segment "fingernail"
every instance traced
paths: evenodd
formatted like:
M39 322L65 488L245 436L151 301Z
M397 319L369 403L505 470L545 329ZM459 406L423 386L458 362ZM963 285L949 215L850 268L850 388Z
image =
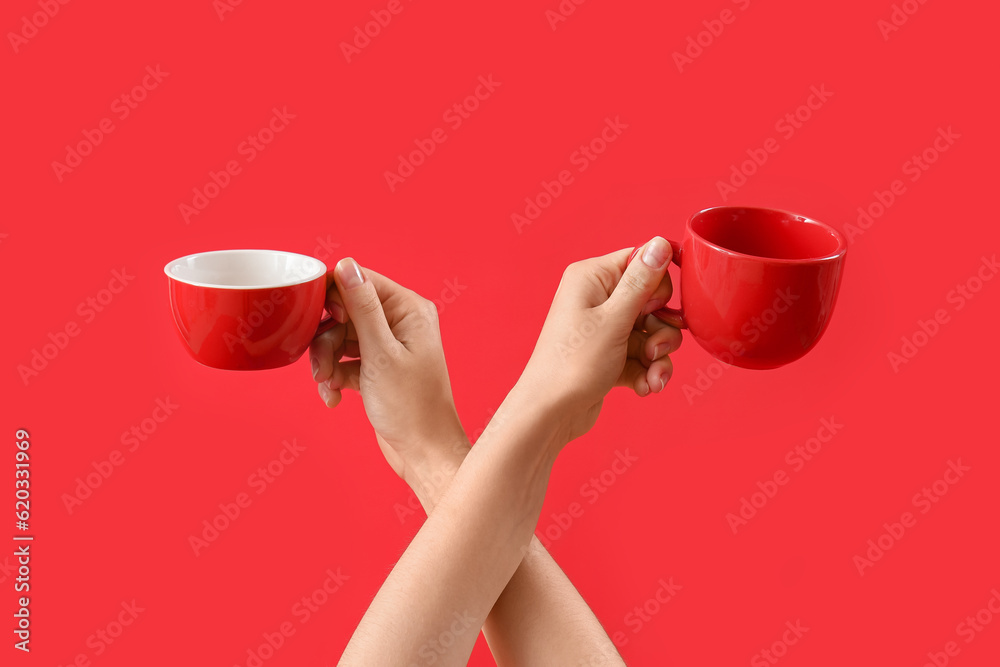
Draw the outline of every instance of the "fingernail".
M337 322L342 324L347 321L346 311L340 304L333 302L329 302L326 307L332 318Z
M660 359L661 354L665 349L665 344L660 344L655 346L653 351L652 360Z
M659 378L661 385L661 391L669 381L672 376L672 371L664 371Z
M311 358L311 362L312 374L315 381L320 369L319 361L315 358Z
M663 267L667 261L669 245L666 240L659 236L653 238L647 245L642 257L643 262L649 267L653 269L659 269Z
M325 404L328 406L333 392L327 387L325 383L321 383L319 386L320 395Z
M364 277L360 267L356 261L351 258L344 258L338 265L343 286L347 289L352 289L361 285L364 283Z

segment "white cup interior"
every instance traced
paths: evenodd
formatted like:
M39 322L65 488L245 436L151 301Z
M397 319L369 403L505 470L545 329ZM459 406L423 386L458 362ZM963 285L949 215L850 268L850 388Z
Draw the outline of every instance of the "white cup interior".
M192 285L225 289L254 289L279 287L305 283L325 275L326 267L323 262L309 256L282 251L249 249L235 249L192 254L169 262L164 268L166 276Z

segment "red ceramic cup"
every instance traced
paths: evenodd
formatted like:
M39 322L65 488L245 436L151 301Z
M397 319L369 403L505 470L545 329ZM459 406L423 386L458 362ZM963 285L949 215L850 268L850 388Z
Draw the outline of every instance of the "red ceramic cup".
M772 369L803 357L818 341L828 325L838 293L847 247L843 237L833 228L804 216L768 208L714 207L695 213L688 221L683 246L673 241L673 261L680 266L680 310L666 308L653 313L663 320L688 329L701 346L718 359L729 364L750 369Z
M321 322L327 286L327 270L322 261L304 255L272 250L224 250L189 255L170 262L164 268L169 284L169 300L179 336L192 357L204 366L228 370L256 370L276 368L293 363L306 351L313 338L335 324L330 318Z

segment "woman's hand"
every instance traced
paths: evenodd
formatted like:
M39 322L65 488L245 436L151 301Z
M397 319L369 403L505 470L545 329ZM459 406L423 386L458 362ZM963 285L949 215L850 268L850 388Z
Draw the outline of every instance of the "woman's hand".
M605 395L614 386L631 387L639 397L662 391L672 374L672 364L668 356L681 344L681 331L649 314L665 305L671 296L672 288L667 270L671 257L671 246L662 237L656 237L643 247L632 262L625 266L632 248L571 264L565 271L533 352L516 390L544 398L564 417L567 441L584 433L594 425Z
M410 485L426 507L441 492L430 481L439 478L442 467L456 469L470 447L455 408L439 330L436 305L370 269L362 269L351 257L339 261L333 272L336 284L328 290L327 309L341 320L347 320L317 338L310 347L311 363L321 398L331 408L339 404L344 388L359 391L383 453L393 470Z

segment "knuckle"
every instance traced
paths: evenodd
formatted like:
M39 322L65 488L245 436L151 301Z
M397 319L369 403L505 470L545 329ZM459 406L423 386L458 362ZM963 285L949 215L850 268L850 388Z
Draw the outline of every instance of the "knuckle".
M577 261L568 265L563 272L563 277L571 279L581 275L586 271L586 261Z
M439 315L437 305L432 301L421 297L418 306L418 311L424 319L431 323L437 323Z
M365 316L369 316L378 311L381 305L377 295L371 289L361 301L356 304L355 311L358 315Z
M648 281L643 276L637 275L634 273L626 272L622 277L621 281L624 285L624 287L630 291L641 291L645 290Z

